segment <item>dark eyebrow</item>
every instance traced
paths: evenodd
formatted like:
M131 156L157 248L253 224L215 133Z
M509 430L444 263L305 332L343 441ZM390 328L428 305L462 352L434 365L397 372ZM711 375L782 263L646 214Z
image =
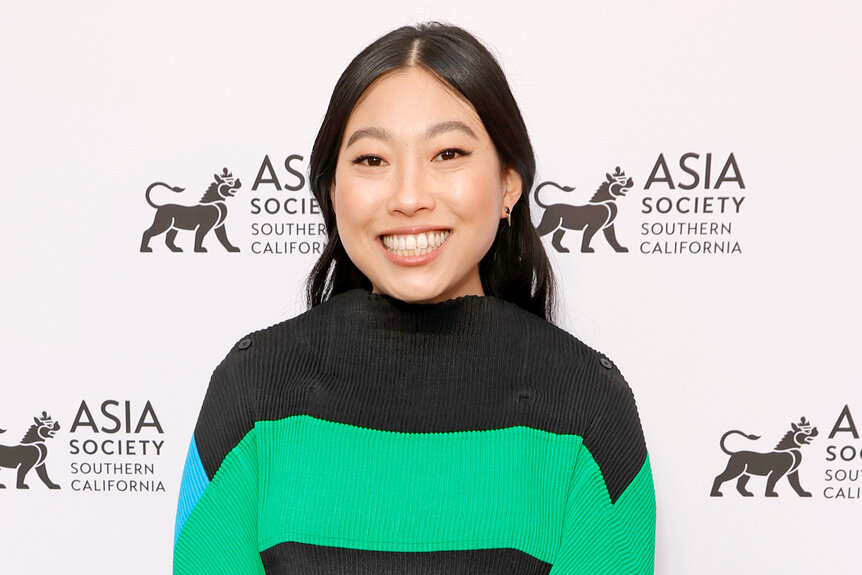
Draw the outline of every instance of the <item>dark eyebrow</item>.
M455 120L449 120L451 121L446 121L435 124L429 127L426 132L426 138L432 138L443 133L454 130L460 131L475 139L478 139L472 129L463 122Z
M387 141L391 139L390 135L385 129L377 127L369 127L360 129L354 132L350 137L345 148L349 148L355 142L363 138L372 138Z
M425 137L429 139L449 131L460 131L473 138L478 139L473 130L466 123L456 120L450 120L437 123L432 125L426 130ZM385 129L378 127L368 127L359 129L352 133L347 142L345 149L350 147L354 143L363 138L371 138L386 141L391 140L391 135Z

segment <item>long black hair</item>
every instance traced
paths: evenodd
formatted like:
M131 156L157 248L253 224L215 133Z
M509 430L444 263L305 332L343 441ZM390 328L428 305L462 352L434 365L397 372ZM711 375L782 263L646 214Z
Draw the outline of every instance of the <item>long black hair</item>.
M383 36L368 46L352 60L335 85L329 106L313 146L309 167L309 181L312 193L320 206L328 236L328 242L309 276L306 287L307 301L310 307L320 304L331 296L356 288L372 289L371 282L350 260L339 237L329 192L334 180L339 151L348 119L359 98L374 80L389 72L414 66L422 67L460 93L475 109L496 148L502 167L512 167L521 176L522 194L511 210L511 228L504 219L500 221L494 243L480 262L479 269L484 293L510 301L548 320L552 320L554 303L554 278L547 255L530 218L529 195L535 176L535 157L525 124L502 69L492 54L471 34L456 26L433 22L399 28Z

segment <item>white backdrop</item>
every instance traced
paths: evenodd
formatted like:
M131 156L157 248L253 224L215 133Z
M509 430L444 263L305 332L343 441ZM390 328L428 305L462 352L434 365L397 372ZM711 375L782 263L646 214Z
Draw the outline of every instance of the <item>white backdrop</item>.
M5 205L0 211L0 437L0 445L14 446L44 410L61 427L45 444L52 491L33 469L25 478L30 490L16 489L16 470L0 467L0 553L3 573L167 573L170 569L175 504L185 452L211 371L238 337L303 311L301 284L321 241L302 175L333 84L350 58L378 35L405 23L441 18L472 30L499 54L531 132L539 163L538 179L576 187L570 195L544 188L543 203L585 204L606 174L619 165L635 184L617 203L616 237L629 253L616 253L600 233L591 240L596 253L580 253L581 231L566 231L561 254L545 236L562 287L561 325L616 360L635 392L653 463L658 509L656 573L671 575L726 573L857 573L862 447L852 415L862 424L862 369L856 361L862 315L859 257L862 57L862 9L857 2L527 3L512 9L498 2L435 3L381 0L372 4L260 2L36 3L15 5L0 22L0 147ZM228 253L211 232L204 241L209 253L193 253L193 232L181 232L176 241L185 253L170 253L161 234L148 242L154 253L140 253L141 237L155 216L143 194L154 181L188 189L194 201L226 166L243 184L228 204L227 235L241 253ZM763 439L729 438L729 448L768 451L804 415L820 432L802 451L799 480L812 497L799 497L782 477L775 498L764 498L765 479L752 477L746 499L727 481L722 498L710 497L711 485L728 461L717 442L733 428ZM252 187L267 156L278 180ZM281 235L266 235L267 224L291 224ZM734 162L719 186L719 175L732 153ZM730 253L702 253L718 242Z

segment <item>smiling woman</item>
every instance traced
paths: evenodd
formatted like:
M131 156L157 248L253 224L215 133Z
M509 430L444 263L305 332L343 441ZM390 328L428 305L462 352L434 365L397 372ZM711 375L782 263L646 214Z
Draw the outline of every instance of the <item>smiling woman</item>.
M505 210L516 203L521 194L521 179L512 167L503 168L493 143L471 104L436 77L419 67L391 72L381 78L354 109L348 120L330 195L340 237L349 258L371 283L374 293L385 293L403 301L434 303L465 295L484 295L478 265L492 245Z
M370 45L352 61L337 83L312 153L309 179L323 216L328 241L308 281L309 312L243 338L215 370L194 432L184 472L175 531L174 573L539 574L652 573L656 509L649 461L632 392L613 362L552 324L553 281L547 258L530 219L528 200L536 165L524 122L498 63L472 35L455 26L429 24L395 30Z
M535 174L535 160L527 129L502 70L490 52L469 33L457 27L432 24L400 28L380 38L356 56L338 80L312 152L309 180L329 231L329 240L308 281L308 304L314 306L339 293L358 288L392 295L404 301L432 303L461 295L494 295L547 319L552 319L554 300L553 277L550 264L530 218L529 195ZM477 205L481 208L460 231L461 238L444 251L456 252L469 246L464 265L479 251L478 266L467 276L439 278L420 292L405 289L389 292L396 278L389 278L388 288L373 282L385 279L351 256L339 219L348 216L334 206L341 184L350 186L361 173L344 169L352 166L383 169L378 181L365 179L362 189L373 194L390 193L396 202L402 194L416 194L407 202L432 202L409 216L388 201L391 217L386 225L390 243L416 241L408 237L422 231L451 232L432 228L444 224L433 211L439 199L443 211L462 208L448 215L451 219ZM404 280L409 274L415 287L426 269L397 274ZM470 289L461 293L457 280L469 280ZM474 232L480 244L470 244L464 236ZM492 227L490 240L478 229ZM370 192L369 181L382 182ZM480 186L470 181L470 177L482 178ZM476 270L482 290L475 289ZM360 144L373 149L354 150ZM442 261L434 266L449 267Z

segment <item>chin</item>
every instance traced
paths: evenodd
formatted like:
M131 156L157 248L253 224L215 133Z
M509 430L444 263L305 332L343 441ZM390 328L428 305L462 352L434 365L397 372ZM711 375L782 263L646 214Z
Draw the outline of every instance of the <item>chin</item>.
M380 292L399 300L409 303L434 303L447 299L441 293L430 290L412 290L403 288L394 290L383 290Z
M416 286L409 286L401 285L396 287L388 287L380 289L375 289L376 292L385 294L396 299L409 303L437 303L459 297L465 295L483 295L481 292L475 293L469 290L463 290L451 289L447 286L438 288L430 287L426 285Z

